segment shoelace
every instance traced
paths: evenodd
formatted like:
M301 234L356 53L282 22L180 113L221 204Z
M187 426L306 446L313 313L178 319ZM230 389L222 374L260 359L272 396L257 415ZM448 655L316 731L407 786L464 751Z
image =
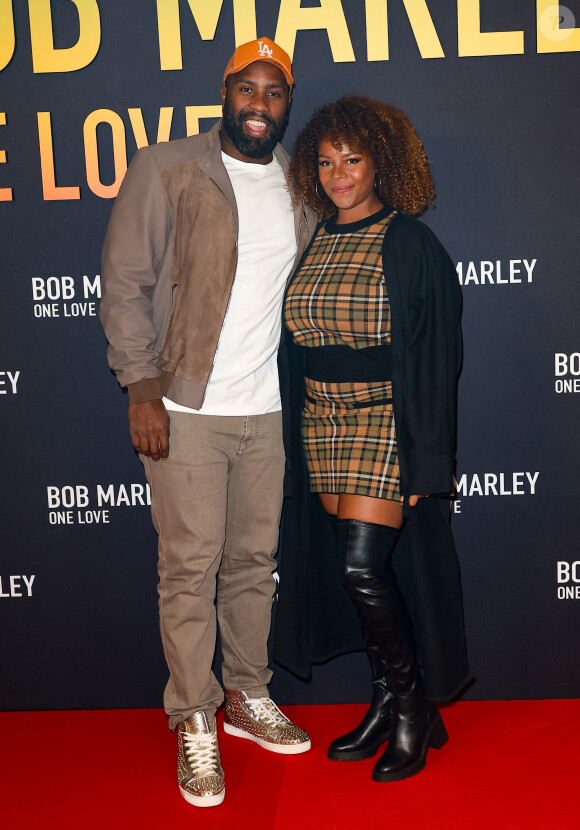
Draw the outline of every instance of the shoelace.
M261 698L259 699L249 699L247 702L249 707L256 718L263 721L267 724L273 726L286 725L289 721L270 698Z
M216 774L217 770L216 736L214 733L208 734L195 734L184 732L183 737L185 743L184 747L188 762L194 774L192 778L199 778L211 775Z

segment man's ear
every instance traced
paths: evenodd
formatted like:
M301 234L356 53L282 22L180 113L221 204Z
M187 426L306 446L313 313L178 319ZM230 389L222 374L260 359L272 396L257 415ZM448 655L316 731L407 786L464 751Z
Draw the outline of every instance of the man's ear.
M227 87L225 83L225 82L221 85L220 90L222 107L224 106L227 93Z

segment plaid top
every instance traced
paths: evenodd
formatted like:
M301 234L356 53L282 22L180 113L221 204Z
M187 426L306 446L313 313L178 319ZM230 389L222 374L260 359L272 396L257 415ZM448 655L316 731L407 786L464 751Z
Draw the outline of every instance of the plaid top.
M288 289L285 305L286 324L299 345L310 347L333 345L348 345L355 349L391 343L390 308L382 266L382 250L385 233L396 212L386 207L362 221L338 226L332 219L319 229Z

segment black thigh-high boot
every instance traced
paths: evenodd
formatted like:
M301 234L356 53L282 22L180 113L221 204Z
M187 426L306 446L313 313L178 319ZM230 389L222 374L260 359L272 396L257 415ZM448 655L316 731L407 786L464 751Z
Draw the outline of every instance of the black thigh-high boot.
M327 755L329 759L338 761L361 760L374 756L381 745L386 742L391 726L391 711L392 695L387 684L387 666L376 645L369 641L363 626L366 653L371 667L372 685L372 698L370 706L361 723L350 732L332 741L328 749ZM344 546L340 545L338 550L339 558L338 568L341 579L344 573ZM338 520L336 515L328 514L334 533L338 537Z
M389 688L387 676L388 666L376 643L372 638L372 634L365 622L359 603L355 602L361 623L367 656L371 667L372 687L372 697L370 706L359 725L348 733L336 739L331 743L327 753L329 760L362 760L374 756L381 745L387 741L392 725L392 694ZM350 586L345 578L349 536L351 527L350 520L335 520L333 524L337 539L337 561L339 577L350 594ZM394 529L385 527L385 537L381 543L381 548L386 558L388 558L396 541L399 532Z
M379 781L395 781L414 775L424 767L428 747L440 748L447 740L447 734L437 708L425 699L410 620L391 565L391 558L398 534L395 528L351 519L338 521L337 527L337 543L343 557L344 569L341 578L359 613L366 639L376 646L387 667L387 682L393 696L392 707L392 722L386 749L373 769L373 779Z

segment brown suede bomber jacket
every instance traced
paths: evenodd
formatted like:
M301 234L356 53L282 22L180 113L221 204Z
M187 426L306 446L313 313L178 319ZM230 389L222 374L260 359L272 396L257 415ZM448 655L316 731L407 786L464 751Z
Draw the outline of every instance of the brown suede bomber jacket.
M211 371L234 280L237 263L238 214L233 190L221 157L220 122L207 133L139 149L126 174L113 209L103 249L100 316L109 345L108 360L120 384L128 387L130 403L160 398L166 393L179 404L200 409ZM298 263L316 225L316 215L300 202L294 208ZM288 156L279 144L273 152L286 174L288 166Z

